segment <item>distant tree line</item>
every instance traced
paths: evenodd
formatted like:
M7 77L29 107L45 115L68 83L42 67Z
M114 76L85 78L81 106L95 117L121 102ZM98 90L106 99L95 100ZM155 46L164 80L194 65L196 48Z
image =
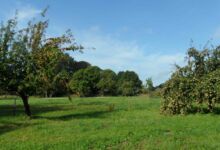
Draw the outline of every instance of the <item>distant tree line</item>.
M104 70L99 69L101 68L94 66L92 66L85 69L82 69L73 74L72 78L70 82L69 86L73 93L74 93L82 97L89 96L95 96L99 95L104 96L117 96L115 95L131 96L138 95L141 91L142 87L142 83L138 76L135 72L131 71L122 71L117 74L111 70L110 69Z
M162 106L162 112L170 114L184 114L189 113L193 111L202 112L206 111L211 112L215 111L216 104L220 102L220 46L210 49L205 49L200 51L193 47L188 50L187 55L187 65L183 67L176 66L176 70L172 75L170 79L165 83L163 91L163 96L164 100Z

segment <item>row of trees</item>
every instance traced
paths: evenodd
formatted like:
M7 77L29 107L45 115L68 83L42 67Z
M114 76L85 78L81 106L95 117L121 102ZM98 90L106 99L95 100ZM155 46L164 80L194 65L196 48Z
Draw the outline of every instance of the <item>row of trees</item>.
M80 96L94 96L101 95L105 96L108 95L113 96L115 95L132 96L136 95L140 93L142 88L142 83L138 76L135 72L131 71L126 71L124 72L122 71L117 74L111 70L109 69L105 70L101 70L101 69L95 66L91 67L87 67L89 68L79 70L78 72L74 73L69 85L70 89L76 94Z
M220 46L215 48L209 49L205 49L201 51L198 50L193 47L188 50L187 57L187 65L183 67L177 66L176 70L173 74L170 80L166 82L163 92L164 102L163 100L162 111L163 113L176 114L185 114L190 112L196 109L196 110L200 112L205 110L204 105L207 105L206 109L210 112L213 112L216 104L220 102Z

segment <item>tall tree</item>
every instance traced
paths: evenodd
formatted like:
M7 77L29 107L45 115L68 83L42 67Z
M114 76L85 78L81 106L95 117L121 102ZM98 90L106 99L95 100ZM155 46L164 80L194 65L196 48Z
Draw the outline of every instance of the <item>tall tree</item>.
M0 38L0 68L1 72L0 81L0 87L5 91L12 94L17 94L22 98L25 109L26 114L30 116L31 114L28 102L28 94L32 92L33 87L32 82L30 82L33 77L33 75L31 71L31 55L29 49L29 45L28 36L29 32L28 29L18 30L19 31L16 30L17 22L16 18L8 20L6 24L2 24L0 31L1 31Z
M118 73L117 78L118 93L122 95L129 96L133 96L139 94L141 91L142 86L142 82L139 78L137 74L133 71L122 71Z
M78 46L73 42L72 35L68 32L60 37L50 38L46 38L45 32L48 26L48 20L44 19L45 11L39 21L30 21L26 28L19 29L17 25L17 21L16 17L13 19L8 20L6 24L2 24L0 28L0 69L1 73L0 78L0 88L8 93L15 94L19 95L22 99L24 105L25 111L28 116L31 116L31 113L28 101L28 96L34 92L38 87L37 85L45 86L48 90L50 87L50 81L53 81L54 74L57 63L60 58L63 54L65 50L82 50L82 46Z

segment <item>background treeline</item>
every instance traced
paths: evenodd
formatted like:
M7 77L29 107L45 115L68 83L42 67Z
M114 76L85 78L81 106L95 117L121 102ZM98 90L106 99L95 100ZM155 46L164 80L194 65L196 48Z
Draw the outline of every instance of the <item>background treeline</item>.
M158 86L154 87L152 79L148 78L146 81L146 85L143 85L141 80L140 80L138 75L133 71L121 71L116 73L110 69L105 70L101 69L97 66L91 66L88 62L82 61L78 62L73 60L74 59L67 54L65 54L65 59L61 59L63 60L57 64L59 66L58 69L54 70L57 75L51 81L53 82L47 82L42 84L41 88L36 88L36 91L31 95L46 97L52 97L67 96L74 95L82 97L101 96L133 96L141 94L146 94L149 96L160 96L162 87L162 84ZM51 84L48 89L46 84Z
M163 91L163 95L164 99L162 107L162 112L170 114L185 114L193 111L202 112L211 112L215 111L216 103L220 103L220 46L209 49L205 49L200 51L193 47L189 49L186 57L187 61L187 65L183 67L177 66L175 71L171 77L165 84Z
M91 64L85 61L75 61L70 55L66 53L62 53L60 58L53 65L50 65L50 61L45 62L44 66L43 66L45 70L42 78L36 78L35 81L38 80L37 84L37 88L34 89L31 93L31 95L45 97L56 97L63 96L76 95L81 97L96 96L115 96L119 95L126 96L132 96L140 94L142 91L142 82L134 71L121 71L117 74L113 71L109 69L103 70L96 66L91 66Z
M100 95L105 96L114 96L118 95L129 96L133 96L141 93L142 87L142 83L137 74L133 71L122 71L117 74L111 70L109 69L105 70L101 70L99 67L95 66L91 66L85 69L82 69L73 74L72 78L70 82L69 86L73 93L78 95L81 96L96 96Z

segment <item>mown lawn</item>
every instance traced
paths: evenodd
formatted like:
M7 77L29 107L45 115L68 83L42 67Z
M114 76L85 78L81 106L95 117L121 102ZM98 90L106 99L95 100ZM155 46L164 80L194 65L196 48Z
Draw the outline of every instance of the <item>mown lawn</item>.
M165 116L160 114L160 98L148 98L143 96L141 97L122 97L88 98L74 98L72 103L66 98L62 98L42 99L32 98L30 102L32 109L34 118L29 120L23 113L23 108L20 101L16 116L13 116L13 100L0 100L0 150L16 149L20 150L55 149L59 150L72 149L76 150L85 149L173 149L220 149L220 115L210 114L194 114L186 116Z

